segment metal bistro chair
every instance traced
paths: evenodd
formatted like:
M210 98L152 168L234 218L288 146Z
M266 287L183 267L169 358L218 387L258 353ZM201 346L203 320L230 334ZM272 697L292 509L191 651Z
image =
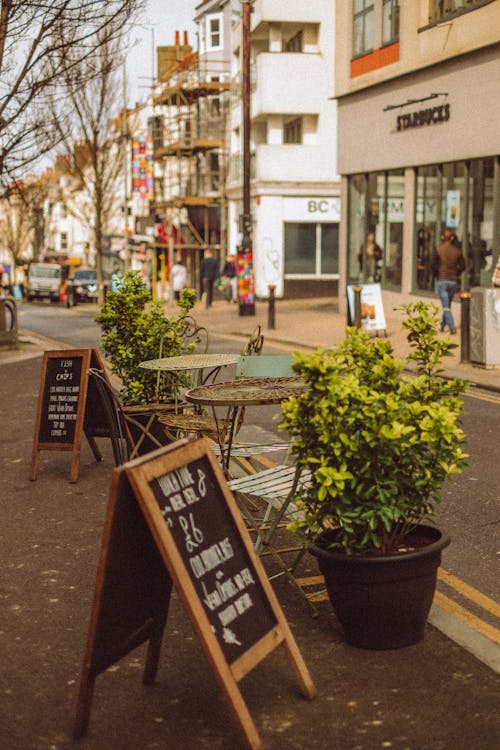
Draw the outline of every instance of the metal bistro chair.
M305 592L302 584L305 580L296 578L295 572L306 550L305 542L293 538L286 528L293 521L299 518L301 512L295 501L301 490L310 480L310 472L292 465L282 464L251 474L229 480L228 485L235 495L240 510L250 532L255 534L255 550L261 557L268 556L275 562L275 572L270 571L269 580L285 575L287 579L306 601L315 614L314 594L310 595Z
M230 450L231 460L248 473L252 473L263 467L272 468L276 464L268 458L269 454L278 452L288 454L289 441L274 441L270 443L248 443L240 442L232 444ZM282 355L261 355L256 357L241 355L236 366L236 378L253 377L290 377L294 375L292 368L293 357L290 353ZM244 408L232 413L231 419L237 423L231 432L233 436L237 434L244 420ZM220 445L214 445L214 452L220 456L221 450Z

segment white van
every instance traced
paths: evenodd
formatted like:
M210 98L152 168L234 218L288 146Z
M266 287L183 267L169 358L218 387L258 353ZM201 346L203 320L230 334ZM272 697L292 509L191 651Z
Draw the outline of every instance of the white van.
M27 299L30 301L36 298L48 298L54 302L59 302L61 298L61 288L63 277L63 269L61 265L53 263L32 263L29 269L27 287Z

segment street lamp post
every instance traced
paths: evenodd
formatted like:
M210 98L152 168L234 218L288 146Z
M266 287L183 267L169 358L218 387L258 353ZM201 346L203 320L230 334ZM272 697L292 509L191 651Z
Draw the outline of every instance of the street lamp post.
M243 199L242 234L242 240L238 252L238 299L240 315L255 315L255 296L253 266L252 225L250 194L251 165L250 142L250 14L252 10L253 0L242 0L242 97L243 131Z

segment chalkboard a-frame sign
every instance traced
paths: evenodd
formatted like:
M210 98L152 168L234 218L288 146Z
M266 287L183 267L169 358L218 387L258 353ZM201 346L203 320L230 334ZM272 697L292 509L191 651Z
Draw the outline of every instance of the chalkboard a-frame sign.
M74 734L76 739L86 734L95 677L141 642L150 641L143 682L152 682L156 673L163 627L166 622L170 592L169 582L173 582L182 599L202 646L251 750L262 748L261 741L237 684L249 672L278 646L283 645L303 695L310 700L315 696L315 688L234 500L207 440L180 441L123 465L114 471L80 688ZM131 569L137 573L130 579Z
M30 480L35 480L37 476L40 450L55 450L71 451L72 455L70 471L70 482L77 482L82 439L84 432L84 423L89 383L89 368L95 368L105 373L103 361L95 349L87 349L71 350L45 350L43 360L34 439ZM101 460L102 456L93 437L88 430L87 439L97 461Z

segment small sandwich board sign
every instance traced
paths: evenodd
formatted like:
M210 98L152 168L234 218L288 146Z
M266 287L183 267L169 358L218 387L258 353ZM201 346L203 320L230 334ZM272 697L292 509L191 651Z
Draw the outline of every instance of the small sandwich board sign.
M262 748L261 741L237 683L279 645L283 645L303 695L311 700L317 692L253 545L231 492L206 438L194 441L183 440L124 464L114 470L104 531L73 735L75 739L86 735L94 684L97 676L140 644L149 641L143 680L147 684L154 680L158 665L163 629L166 623L172 583L178 591L202 646L251 750Z
M89 384L89 368L95 368L105 372L102 360L95 349L85 349L71 350L45 350L43 359L30 476L30 480L36 480L38 471L39 455L40 450L62 451L71 451L72 455L70 474L70 482L76 482L78 478L79 464ZM86 430L86 435L95 458L100 461L102 456L92 435L92 430ZM99 419L99 415L93 415L93 422Z
M360 285L361 290L360 294L361 314L361 328L369 332L373 331L377 332L381 331L385 332L387 328L382 297L381 286L377 283ZM349 325L353 325L355 318L355 305L354 286L350 285L347 288L348 313Z

